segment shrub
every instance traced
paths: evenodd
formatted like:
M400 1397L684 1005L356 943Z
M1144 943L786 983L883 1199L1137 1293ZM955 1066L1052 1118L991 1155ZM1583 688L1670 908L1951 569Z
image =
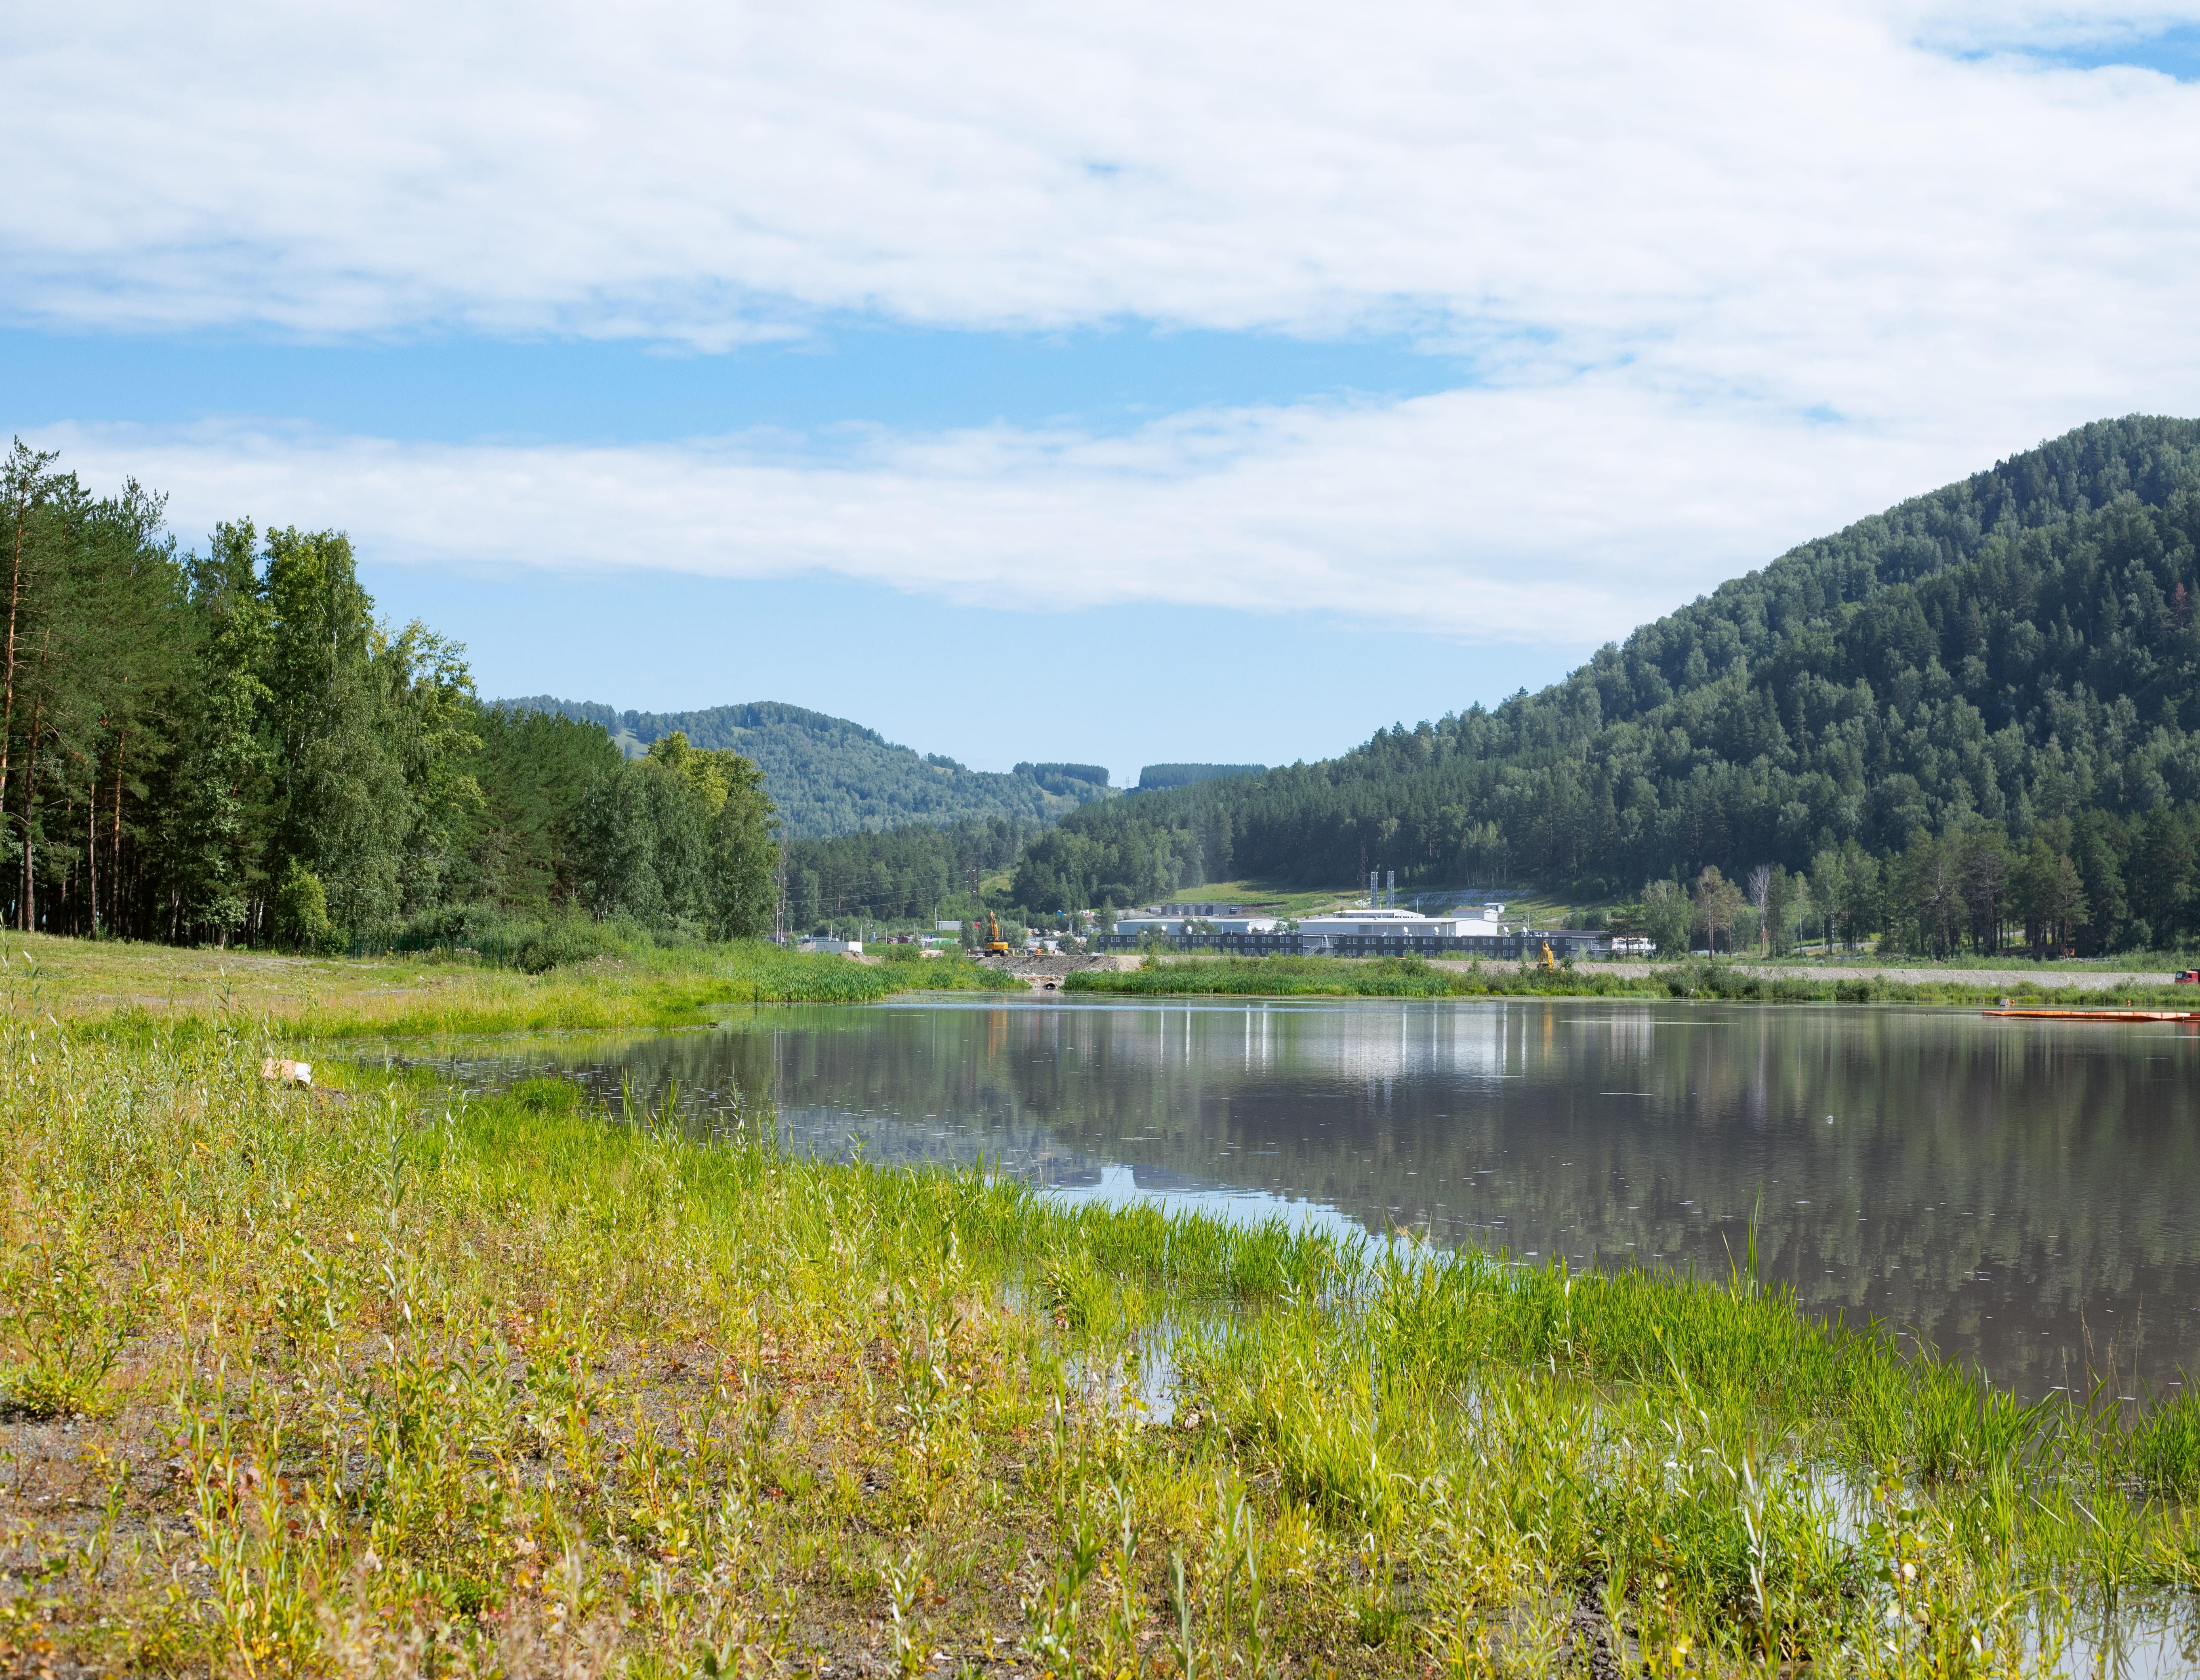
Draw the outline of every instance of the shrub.
M518 913L490 902L424 912L407 922L393 943L397 950L465 949L493 964L535 974L606 954L623 954L655 945L699 942L677 930L657 936L623 920L599 921L569 907Z
M278 942L300 952L326 953L336 949L338 942L336 930L329 916L325 890L319 877L294 859L290 861L278 887L274 907L276 936Z
M129 1329L126 1315L103 1288L102 1268L75 1244L67 1242L22 1251L7 1277L0 1324L17 1356L0 1379L6 1409L32 1418L56 1418L76 1415L97 1415L109 1408L106 1385Z

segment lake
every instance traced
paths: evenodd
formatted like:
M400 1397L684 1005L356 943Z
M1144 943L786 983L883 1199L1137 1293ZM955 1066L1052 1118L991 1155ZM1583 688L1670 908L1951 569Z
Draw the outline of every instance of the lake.
M478 1083L554 1070L656 1108L675 1082L688 1124L708 1128L737 1102L773 1101L789 1146L886 1161L989 1161L1074 1196L1151 1196L1226 1212L1425 1229L1439 1242L1503 1248L1528 1263L1688 1268L1723 1279L1744 1258L1755 1219L1761 1276L1793 1285L1810 1310L1880 1319L1969 1360L2028 1398L2112 1369L2121 1392L2168 1389L2200 1351L2200 1037L2185 1027L2002 1021L1955 1009L1548 1000L968 1000L931 997L857 1008L768 1008L711 1032L488 1045L440 1065Z

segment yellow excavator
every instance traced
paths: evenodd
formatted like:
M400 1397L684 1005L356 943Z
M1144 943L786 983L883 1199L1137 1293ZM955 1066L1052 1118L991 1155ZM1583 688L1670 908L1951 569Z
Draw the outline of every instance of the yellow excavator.
M1555 971L1558 965L1547 937L1541 942L1541 952L1542 964L1545 970Z
M997 917L988 911L986 933L981 949L984 954L1006 956L1012 955L1011 948L1003 937Z

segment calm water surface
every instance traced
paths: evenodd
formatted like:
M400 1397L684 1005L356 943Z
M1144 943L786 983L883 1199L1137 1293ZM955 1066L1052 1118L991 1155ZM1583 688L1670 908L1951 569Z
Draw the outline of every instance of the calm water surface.
M2113 1364L2123 1391L2166 1388L2200 1363L2200 1041L2185 1028L2004 1022L1961 1011L1556 1001L998 1002L928 1000L856 1009L772 1009L709 1033L502 1047L448 1066L482 1082L557 1070L655 1106L672 1082L696 1125L738 1100L772 1100L790 1144L892 1160L991 1160L1077 1195L1138 1194L1384 1228L1406 1224L1542 1263L1656 1265L1727 1275L1757 1215L1761 1273L1793 1285L1811 1310L1887 1320L2034 1396Z

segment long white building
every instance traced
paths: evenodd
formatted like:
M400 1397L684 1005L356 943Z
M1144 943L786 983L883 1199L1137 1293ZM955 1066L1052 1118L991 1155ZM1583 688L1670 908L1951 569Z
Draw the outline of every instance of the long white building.
M1300 919L1299 931L1308 950L1314 949L1314 941L1344 939L1421 940L1501 936L1511 930L1503 922L1503 904L1490 901L1477 907L1431 917L1412 910L1387 907L1357 908Z
M1435 916L1384 906L1370 906L1310 915L1291 924L1274 916L1167 914L1193 907L1156 907L1117 916L1115 933L1095 936L1101 949L1133 949L1149 935L1176 943L1179 949L1203 948L1243 954L1485 956L1495 960L1535 960L1547 945L1555 958L1610 954L1609 935L1579 930L1530 930L1523 918L1506 919L1504 905L1494 901Z
M1204 917L1172 913L1166 908L1160 910L1150 909L1120 913L1115 919L1115 932L1133 938L1150 932L1172 937L1182 935L1194 920L1201 922L1216 932L1233 934L1272 933L1278 928L1281 919L1272 916L1228 914Z

